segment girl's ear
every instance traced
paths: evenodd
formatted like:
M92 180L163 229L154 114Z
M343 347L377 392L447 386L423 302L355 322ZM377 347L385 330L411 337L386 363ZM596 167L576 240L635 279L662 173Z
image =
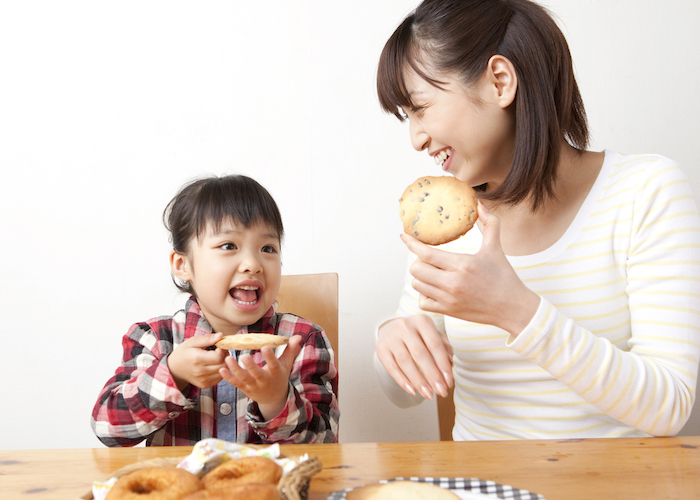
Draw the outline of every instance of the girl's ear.
M496 93L496 99L501 108L504 109L512 104L515 98L518 84L517 74L511 61L502 55L495 55L490 58L487 67L487 71L491 82Z
M171 270L172 274L183 282L187 282L191 281L190 267L188 260L186 256L173 250L172 250L170 254L170 262Z

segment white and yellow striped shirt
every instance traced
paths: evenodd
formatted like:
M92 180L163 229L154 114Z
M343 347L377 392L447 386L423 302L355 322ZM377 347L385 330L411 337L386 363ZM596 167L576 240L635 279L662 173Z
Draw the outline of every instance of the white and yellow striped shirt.
M506 331L493 327L430 313L438 329L446 333L454 349L456 423L452 434L455 440L548 438L623 437L675 434L683 427L693 406L700 353L700 219L690 184L681 168L669 159L651 155L626 156L607 151L599 177L570 227L557 243L541 253L507 258L525 284L543 299L537 312L526 329L513 340ZM419 402L400 389L377 361L377 372L383 387L395 404L405 406ZM465 236L440 248L461 253L475 253L481 245L481 234L476 227ZM398 315L425 314L418 306L418 295L411 286L411 277L408 273Z

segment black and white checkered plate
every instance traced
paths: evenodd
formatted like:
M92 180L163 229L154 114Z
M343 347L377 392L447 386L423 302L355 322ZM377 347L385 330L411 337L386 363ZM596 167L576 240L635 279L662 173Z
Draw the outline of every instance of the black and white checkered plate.
M512 499L517 500L546 500L543 496L539 494L490 481L483 480L475 478L436 478L428 477L424 478L410 477L408 478L396 478L388 480L380 481L380 483L386 483L394 481L407 481L405 480L430 483L448 489L464 500ZM346 498L346 493L355 488L350 488L345 490L333 492L327 498L327 500L342 500Z

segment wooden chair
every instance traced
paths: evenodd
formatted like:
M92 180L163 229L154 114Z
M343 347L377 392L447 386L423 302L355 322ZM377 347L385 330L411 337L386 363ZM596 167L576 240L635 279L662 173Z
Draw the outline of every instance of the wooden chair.
M437 407L439 431L439 436L441 441L452 441L452 432L455 420L455 409L453 397L454 388L449 390L448 397L444 398L439 396L437 398Z
M294 314L309 320L323 328L333 347L335 363L338 367L338 273L321 273L319 274L291 275L283 275L277 299L278 303L278 312L285 312Z

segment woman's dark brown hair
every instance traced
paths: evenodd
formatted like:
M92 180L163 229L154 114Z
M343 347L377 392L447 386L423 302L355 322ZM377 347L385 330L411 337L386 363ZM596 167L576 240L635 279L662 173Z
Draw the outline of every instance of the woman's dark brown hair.
M584 150L590 140L584 106L574 75L568 44L554 20L544 8L528 0L425 0L399 26L385 45L380 58L377 77L378 97L383 109L403 120L399 107L413 108L404 77L405 71L410 68L438 89L444 83L428 76L425 70L453 76L466 86L474 84L485 71L489 60L494 55L503 55L513 64L518 78L518 86L514 103L516 120L515 142L512 167L503 184L491 192L482 194L483 198L513 204L529 199L533 209L540 207L547 197L553 196L562 137L579 150Z
M264 224L273 229L281 242L284 231L280 212L276 203L267 190L254 179L241 175L229 175L221 177L208 177L197 180L184 186L168 204L163 214L163 220L166 228L170 233L170 239L174 250L183 255L187 254L192 240L201 238L210 223L215 231L219 231L224 221L231 220L247 229L257 224ZM193 293L190 283L174 280L175 284L182 292Z

